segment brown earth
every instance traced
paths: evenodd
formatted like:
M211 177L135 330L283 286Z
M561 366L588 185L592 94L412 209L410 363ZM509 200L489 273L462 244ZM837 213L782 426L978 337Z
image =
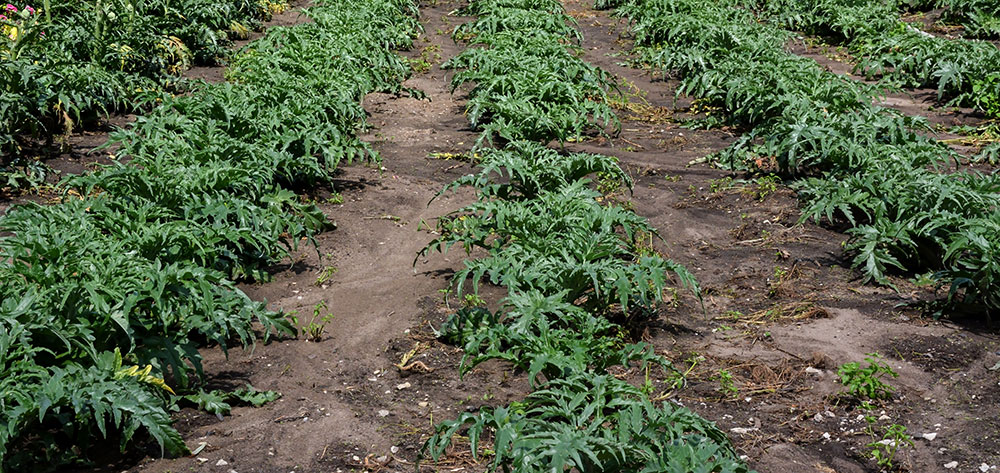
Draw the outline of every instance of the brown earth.
M896 389L893 400L878 406L879 426L901 423L915 436L913 447L901 450L896 461L904 471L937 472L954 460L960 472L977 471L981 464L1000 466L1000 387L995 366L1000 359L996 327L976 321L936 321L900 305L933 298L933 289L897 278L898 291L861 283L840 251L845 235L808 223L800 225L795 194L785 186L734 176L704 164L688 165L735 140L734 131L681 128L690 101L673 99L674 82L651 78L642 71L622 66L629 43L622 23L575 0L566 2L585 35L585 59L624 79L632 102L621 110L623 134L613 139L595 138L566 148L616 156L637 181L633 192L616 196L652 222L663 238L656 248L691 269L705 290L704 307L683 292L638 333L689 375L686 388L668 393L662 375L650 373L658 395L680 402L719 424L759 472L879 472L862 451L868 442L857 407L838 395L837 366L879 351L900 377L886 380ZM316 307L333 316L319 342L285 339L230 352L228 360L212 347L204 350L210 388L252 386L282 392L282 399L260 408L239 407L222 419L189 408L177 413L177 425L195 456L162 460L151 446L144 458L130 457L92 471L169 472L413 472L418 450L435 423L480 406L507 403L529 392L523 375L498 362L481 366L461 378L457 371L461 350L436 342L432 332L449 311L441 293L465 256L460 251L413 260L416 254L434 236L427 229L435 218L472 200L468 193L449 194L428 204L441 187L472 168L449 154L467 151L477 136L463 116L463 96L449 94L449 74L437 66L462 49L448 35L462 19L447 15L459 5L451 0L422 3L425 32L407 57L425 59L434 66L405 83L427 93L429 100L374 94L364 100L374 128L365 137L383 154L382 166L345 166L331 189L317 191L321 200L337 191L344 203L320 205L338 228L317 238L317 248L305 246L293 261L275 270L273 282L243 288L253 297L268 300L271 308L297 312L300 322L309 322ZM461 445L441 464L422 463L424 471L484 471ZM486 298L493 303L502 295L488 288ZM623 373L641 383L644 373Z

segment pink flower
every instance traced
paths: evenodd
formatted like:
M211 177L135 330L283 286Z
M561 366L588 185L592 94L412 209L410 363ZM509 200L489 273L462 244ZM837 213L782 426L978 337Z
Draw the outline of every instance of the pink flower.
M17 12L18 10L15 6L11 4L7 4L5 8L6 11L13 12Z
M34 8L30 6L26 6L25 9L26 12L30 15L35 13L35 9Z
M8 19L5 15L1 14L0 15L0 20L8 20Z

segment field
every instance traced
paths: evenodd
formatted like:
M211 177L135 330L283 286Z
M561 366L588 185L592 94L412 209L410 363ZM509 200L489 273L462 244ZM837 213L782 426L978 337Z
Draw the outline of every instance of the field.
M90 2L8 6L3 16L0 201L0 471L231 472L575 471L644 472L985 472L1000 470L1000 347L995 318L1000 306L1000 6L991 1L607 0L411 0Z

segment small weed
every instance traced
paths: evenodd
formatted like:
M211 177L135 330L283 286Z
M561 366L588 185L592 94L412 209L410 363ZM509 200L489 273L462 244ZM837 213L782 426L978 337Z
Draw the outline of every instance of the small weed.
M911 281L914 285L924 287L932 287L936 285L936 281L933 276L934 276L934 272L932 271L922 274L917 274Z
M688 369L683 372L676 370L671 370L668 375L666 382L670 387L672 389L678 389L685 386L687 377L695 368L699 363L705 359L704 357L695 353L686 359L685 362L689 364Z
M635 253L639 256L654 256L658 254L654 246L654 239L655 233L643 231L639 231L635 234L633 243Z
M744 315L742 312L735 310L727 310L722 315L723 318L730 319L735 322L740 320Z
M463 306L467 308L484 307L486 306L486 301L476 294L464 294Z
M723 178L717 179L713 179L709 181L709 187L711 193L718 193L723 191L728 190L733 188L733 178L728 176Z
M783 283L788 279L790 272L782 267L780 266L775 266L772 278L770 278L768 282L769 284L768 297L773 297L777 295L780 290Z
M428 157L434 159L449 160L453 160L471 163L475 163L481 161L481 156L477 153L467 152L461 153L439 152L429 153Z
M325 331L326 324L330 322L333 318L333 314L329 313L322 315L323 311L327 310L327 304L325 301L321 301L314 306L313 315L310 321L303 330L303 332L306 336L307 340L315 342L320 342Z
M718 373L714 378L719 381L719 391L725 395L734 398L738 396L738 390L735 384L732 374L728 371L724 369L720 369Z
M667 304L670 308L675 309L680 306L680 298L678 289L675 287L667 287L663 290L665 295L663 299Z
M420 57L408 60L414 72L421 73L428 72L433 66L433 65L441 62L442 57L440 53L440 46L436 45L429 45L421 49Z
M339 205L344 203L344 197L339 193L333 193L328 199L327 197L326 203L330 205Z
M842 393L860 400L883 400L890 399L895 389L881 380L887 376L894 378L899 377L888 364L880 361L882 357L877 353L869 353L865 359L869 366L862 368L860 362L851 362L841 365L838 370L838 375L846 390Z
M902 425L893 423L881 432L877 425L877 420L871 412L874 408L869 402L862 402L860 407L865 411L864 418L866 424L865 431L872 440L866 445L870 457L882 468L888 470L893 468L893 462L899 449L905 447L913 446L912 437L906 433L907 428Z
M333 275L337 273L338 269L334 266L326 266L321 272L317 278L315 282L315 286L320 286L326 283L332 279Z
M876 461L878 465L886 469L894 468L893 461L898 450L904 447L913 446L912 437L906 434L906 427L898 424L892 424L884 431L882 440L869 443L866 447L871 448L870 453L871 457Z
M763 201L770 195L777 191L779 180L777 176L771 175L758 177L755 182L755 186L752 191L752 194L756 197L758 201Z
M620 176L607 173L598 173L597 176L598 184L597 191L606 196L612 195L623 189L623 184Z
M653 382L650 376L650 366L646 365L644 372L644 382L640 389L646 396L651 396L655 391L655 387Z

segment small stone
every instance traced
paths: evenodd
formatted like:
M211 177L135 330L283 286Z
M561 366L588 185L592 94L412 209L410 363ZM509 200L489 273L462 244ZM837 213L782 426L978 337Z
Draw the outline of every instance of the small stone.
M356 461L354 462L358 462L362 459L359 456L355 455L353 457L352 455L352 460Z
M759 429L755 427L747 428L736 427L731 429L731 432L738 434L746 434L757 430Z
M929 441L933 441L936 437L938 433L925 433L921 436L925 439Z
M952 462L945 463L943 466L944 468L949 469L953 469L957 467L958 466L958 462L956 461L950 461Z
M378 416L381 417L386 417L391 413L387 410L383 409L378 411Z
M390 451L393 455L394 454L398 453L399 449L399 447L397 446L391 446Z
M223 459L219 459L216 463L215 465L218 466L223 466L228 465L228 462Z
M806 369L805 367L805 372L811 374L822 374L823 372L822 370L812 367L807 367Z
M198 456L197 461L201 463L205 463L209 461L209 459L201 457L199 457Z
M388 459L388 457L384 455L378 457L374 460L379 463L386 463Z
M825 432L822 435L823 439L829 440L831 437L831 435L829 433Z
M879 421L886 421L892 419L887 415L883 415L878 418Z
M836 416L834 413L828 410L824 412L824 415L831 418L835 418Z
M822 415L822 414L817 413L813 418L814 421L817 422L822 422L824 419Z
M979 466L979 470L984 473L990 470L990 466L988 464L984 463L983 463Z
M397 390L402 390L411 387L411 385L409 382L406 382L396 385Z
M426 407L429 405L428 402L422 401L420 402L418 402L418 406L422 408Z

